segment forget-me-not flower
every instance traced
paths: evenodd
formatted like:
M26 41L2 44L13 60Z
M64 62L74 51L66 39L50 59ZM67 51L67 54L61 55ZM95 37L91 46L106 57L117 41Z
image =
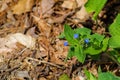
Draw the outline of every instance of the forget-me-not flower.
M66 40L64 43L64 46L68 46L68 42Z
M87 45L89 43L89 39L85 39L84 41Z
M79 37L79 34L74 34L74 37L75 39Z

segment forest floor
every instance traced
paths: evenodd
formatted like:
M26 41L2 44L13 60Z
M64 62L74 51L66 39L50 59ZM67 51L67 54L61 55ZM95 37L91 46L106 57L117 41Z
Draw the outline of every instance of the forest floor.
M78 62L76 58L74 57L66 62L65 61L68 51L68 46L64 46L63 44L65 40L59 39L58 36L63 32L64 28L64 24L66 23L72 27L73 28L82 28L83 26L91 29L93 33L97 33L102 34L107 33L108 29L108 26L112 23L116 16L120 11L120 1L118 0L108 0L103 9L100 13L98 17L97 23L90 18L92 14L88 14L85 10L84 5L87 1L88 0L0 0L0 80L58 80L59 76L65 73L66 74L72 79L70 80L85 80L86 77L85 77L83 69L85 68L97 76L97 72L98 66L101 66L103 72L104 71L110 71L114 73L119 76L120 76L120 66L119 66L114 62L110 60L109 59L106 55L102 54L101 53L101 58L97 61L92 60L88 58L86 59L84 64Z

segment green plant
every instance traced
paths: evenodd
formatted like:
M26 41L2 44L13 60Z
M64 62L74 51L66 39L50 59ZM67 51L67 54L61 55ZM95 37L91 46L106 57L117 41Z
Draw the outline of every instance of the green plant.
M109 28L109 32L111 35L111 36L108 43L109 43L109 47L111 50L107 52L114 61L118 63L119 66L120 64L120 53L119 55L120 49L120 14L118 14L116 18L112 24L111 24Z
M90 55L92 59L94 57L92 56L99 57L100 53L104 52L106 54L114 61L120 66L120 35L120 14L118 14L114 20L114 22L109 26L109 30L110 36L101 35L96 33L91 33L91 30L87 28L82 28L72 29L69 25L65 24L64 27L64 31L59 37L59 38L63 38L67 40L64 44L65 46L69 46L69 49L67 59L69 59L74 56L82 63L84 63L86 56L89 55ZM86 10L90 13L92 12L94 13L92 18L94 19L92 20L96 20L99 13L104 6L107 1L108 0L88 0L88 1L85 5ZM85 70L85 73L88 79L89 80L120 80L120 77L118 77L114 76L111 72L104 72L98 71L98 77L96 77L91 73L89 71Z
M87 80L120 80L120 77L115 76L115 75L110 72L106 72L98 71L98 77L96 77L91 73L85 69L84 71L87 78Z
M62 74L59 78L59 80L70 80L70 79L67 74Z
M120 14L118 14L116 18L112 24L110 25L109 30L109 31L111 35L111 39L110 37L109 44L110 48L120 48Z
M102 9L107 1L108 0L88 0L88 1L85 5L85 7L87 11L87 12L92 13L90 12L94 12L93 19L94 20L96 20L99 13Z
M76 56L79 61L83 63L84 63L86 56L87 55L96 55L101 53L102 52L107 53L111 58L112 59L117 63L120 65L119 62L120 64L120 53L119 55L120 47L120 35L119 37L120 33L120 14L118 14L116 18L112 24L111 24L109 28L109 32L111 35L111 37L106 37L108 36L98 34L96 33L92 34L90 29L86 28L82 28L72 29L71 28L69 25L65 24L64 28L64 32L61 34L59 38L64 38L68 41L63 44L66 46L70 46L68 53L68 57L66 58L72 58L70 57ZM109 49L111 50L108 50Z
M69 27L71 26L69 26L66 24L65 23L64 30L64 36L68 42L66 43L65 41L64 45L66 46L69 45L70 47L68 54L68 58L70 58L74 56L76 56L79 61L83 63L85 59L87 54L91 55L95 55L101 53L101 52L106 50L107 48L109 38L107 38L103 35L97 34L98 33L92 34L91 35L91 30L87 28L80 28L74 29L74 30Z

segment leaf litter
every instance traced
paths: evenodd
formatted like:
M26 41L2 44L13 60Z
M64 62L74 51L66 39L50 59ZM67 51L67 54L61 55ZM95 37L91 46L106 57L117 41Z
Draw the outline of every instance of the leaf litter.
M27 80L25 79L32 80L58 80L61 74L66 74L73 80L85 80L85 76L83 70L85 68L89 69L89 71L93 72L97 77L97 68L96 66L102 65L104 70L104 71L112 69L108 66L113 66L117 65L114 63L110 63L106 62L106 64L101 62L97 63L89 59L83 64L79 63L76 59L75 57L74 57L66 62L65 61L66 56L67 58L68 47L63 45L64 40L60 40L58 37L63 30L63 27L65 23L67 23L72 26L72 28L78 27L82 27L86 25L90 26L90 27L93 31L101 34L105 32L105 28L103 28L104 23L100 19L98 23L99 27L95 25L93 22L91 26L88 21L92 18L91 17L92 14L88 14L85 9L84 6L87 1L88 0L1 0L0 3L0 74L0 79L3 80ZM114 68L110 71L113 71L118 74L120 73L117 69ZM101 13L101 17L106 14L105 13ZM109 3L107 4L113 4L111 3L107 2ZM100 59L103 60L105 59Z

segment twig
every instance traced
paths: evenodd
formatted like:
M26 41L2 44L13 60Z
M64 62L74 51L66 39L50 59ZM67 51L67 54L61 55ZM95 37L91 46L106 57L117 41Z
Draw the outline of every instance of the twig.
M10 69L8 69L0 74L1 75L3 75L10 72L15 70L16 69L20 67L20 65L18 65Z
M51 65L52 66L62 69L64 69L64 67L62 67L56 64L50 62L44 61L40 61L40 60L28 57L27 58L27 59L37 61L40 65L42 63Z
M14 59L18 58L21 54L22 56L22 54L27 48L28 47L25 48L21 51L19 52L17 56L12 59Z

